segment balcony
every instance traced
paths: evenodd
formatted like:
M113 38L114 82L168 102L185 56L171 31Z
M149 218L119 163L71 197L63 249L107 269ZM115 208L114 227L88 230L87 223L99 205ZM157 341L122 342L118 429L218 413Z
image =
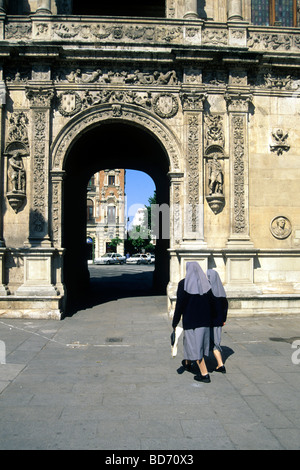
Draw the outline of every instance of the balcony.
M150 18L111 18L64 16L33 16L28 17L16 16L8 16L0 22L0 40L4 41L1 46L3 52L7 43L25 47L22 56L29 56L33 53L28 50L29 45L44 46L46 56L58 56L62 46L67 54L72 50L72 45L76 45L77 53L83 56L87 45L94 50L95 57L109 58L121 50L129 53L133 47L136 52L151 48L151 51L171 50L181 48L196 49L204 52L212 49L220 49L237 48L257 52L269 52L300 53L300 28L266 27L250 25L246 22L220 23L198 19L191 20L162 18L158 19Z

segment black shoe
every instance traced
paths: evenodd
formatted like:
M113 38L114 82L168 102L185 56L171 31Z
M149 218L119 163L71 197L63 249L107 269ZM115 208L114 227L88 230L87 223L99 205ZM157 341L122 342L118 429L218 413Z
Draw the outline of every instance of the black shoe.
M221 366L217 368L216 367L216 372L219 372L224 374L225 372L226 374L226 369L224 365Z
M201 382L209 383L211 382L209 374L204 375L204 376L200 374L199 374L194 377L194 380Z
M185 370L190 372L191 370L191 363L186 364L185 360L182 361L182 366L183 366Z

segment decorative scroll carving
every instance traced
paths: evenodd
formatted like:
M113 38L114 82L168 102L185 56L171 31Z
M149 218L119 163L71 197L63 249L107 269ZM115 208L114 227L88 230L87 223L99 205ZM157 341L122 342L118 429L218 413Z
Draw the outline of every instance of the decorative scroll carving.
M234 201L234 221L233 232L242 234L246 232L247 226L245 207L245 190L244 186L245 170L245 164L244 160L245 154L245 139L244 135L245 129L245 115L232 115L233 133L233 156L234 162L233 167Z
M277 153L277 155L282 155L284 151L288 151L290 149L290 145L288 145L287 141L288 137L288 133L285 132L281 129L277 129L271 134L272 138L272 144L270 144L270 150Z
M189 224L191 232L196 232L198 224L198 213L197 209L199 204L199 128L198 115L193 115L188 117L188 147L187 151L188 169L188 204L190 209L189 218Z
M45 203L45 193L46 179L47 175L45 173L45 149L46 127L46 117L45 112L35 112L33 120L34 131L33 154L34 167L33 172L33 205L32 224L34 232L40 233L44 231L44 227L45 221L44 217Z

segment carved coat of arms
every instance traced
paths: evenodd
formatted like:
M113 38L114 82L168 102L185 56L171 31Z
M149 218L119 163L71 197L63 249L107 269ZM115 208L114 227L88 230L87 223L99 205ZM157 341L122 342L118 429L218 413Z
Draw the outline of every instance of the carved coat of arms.
M67 91L69 92L62 93L59 97L59 104L58 109L60 113L64 116L72 116L81 110L82 104L81 98L79 96L75 91Z

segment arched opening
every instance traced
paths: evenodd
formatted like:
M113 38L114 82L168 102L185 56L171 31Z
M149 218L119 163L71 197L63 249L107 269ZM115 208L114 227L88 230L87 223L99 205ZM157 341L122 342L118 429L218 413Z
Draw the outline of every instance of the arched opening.
M65 167L66 175L64 183L63 223L62 244L65 249L64 266L64 279L67 295L67 311L77 305L83 306L89 304L88 291L90 283L87 259L89 255L87 251L86 235L87 213L87 187L91 178L96 172L109 168L119 168L139 170L148 174L154 181L156 187L157 207L164 207L169 206L169 162L165 150L155 137L146 130L137 126L122 122L111 122L107 121L85 132L76 142L71 149L66 159ZM157 239L155 256L156 260L151 289L157 293L165 294L169 278L169 256L167 250L169 246L169 237L166 237L166 226L169 222L166 218L164 212L163 229L163 235ZM98 299L101 303L101 294L99 290Z
M138 0L129 0L125 2L122 0L116 0L113 2L83 2L80 0L73 0L73 15L87 15L108 16L121 17L119 16L142 17L165 17L165 0L146 0L142 1Z

